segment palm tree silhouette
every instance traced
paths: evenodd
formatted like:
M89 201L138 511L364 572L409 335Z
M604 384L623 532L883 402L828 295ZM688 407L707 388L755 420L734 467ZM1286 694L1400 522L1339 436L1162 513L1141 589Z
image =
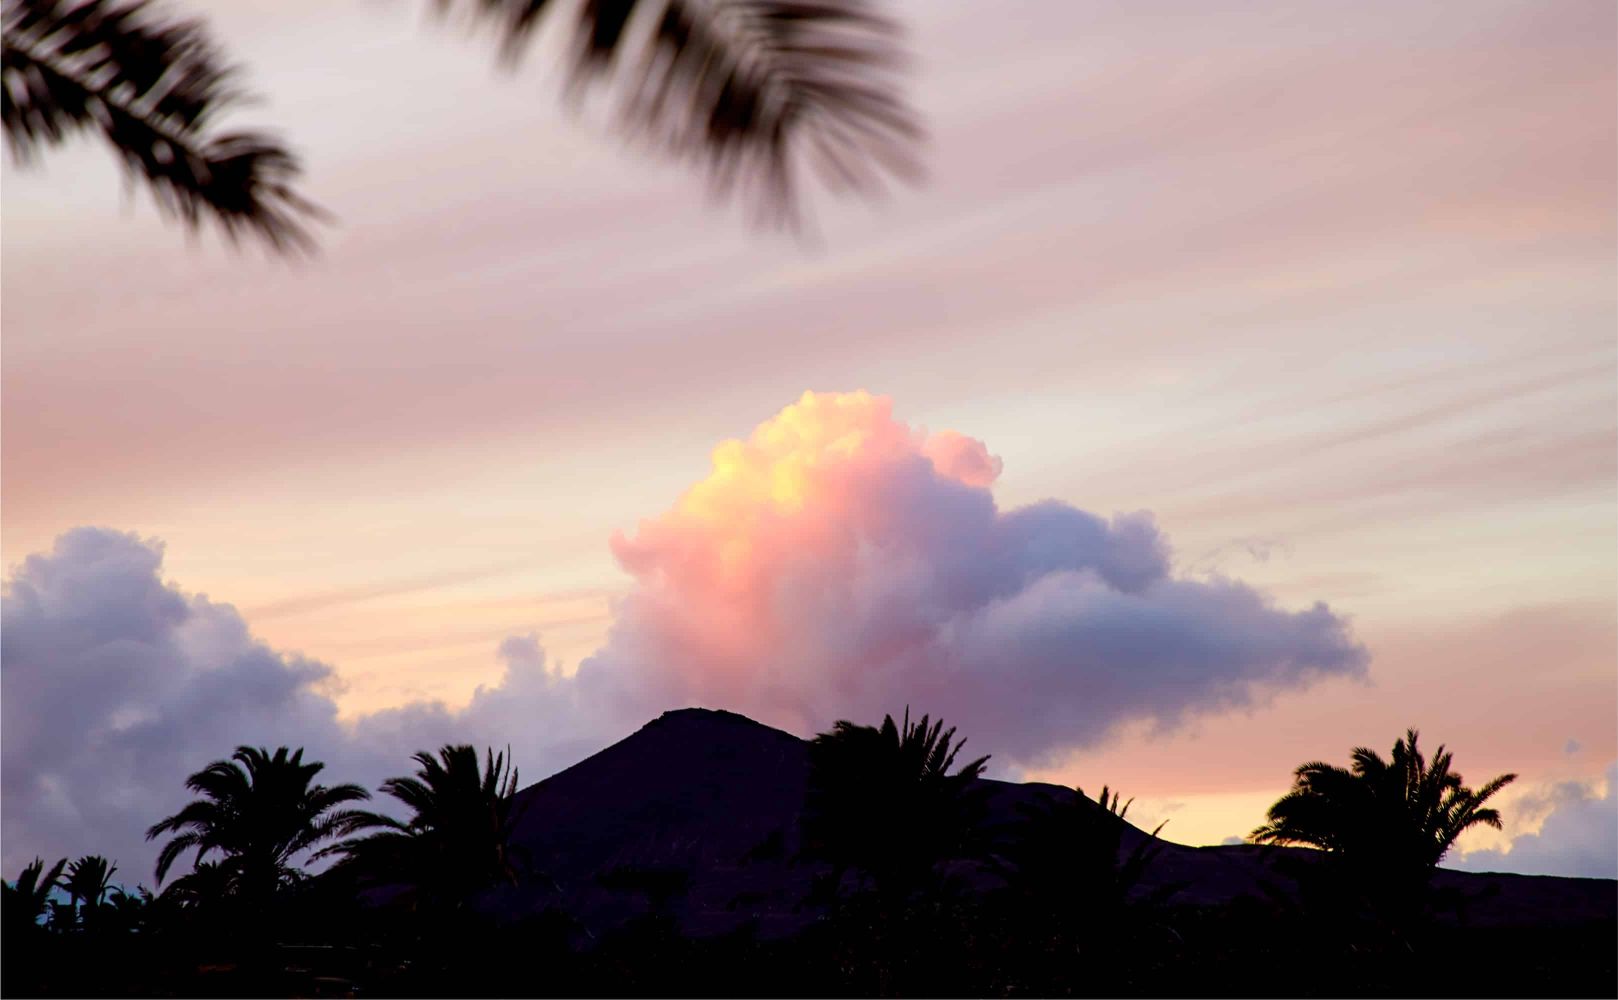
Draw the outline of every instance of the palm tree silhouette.
M882 890L901 892L914 888L941 862L976 856L982 851L979 835L983 804L977 781L989 757L977 758L950 772L966 739L954 740L955 730L925 716L911 724L907 708L902 725L886 715L880 727L862 726L843 719L813 739L809 751L811 769L802 824L805 857L833 863L833 886L849 868L868 874Z
M1294 788L1269 809L1268 822L1254 831L1250 838L1257 843L1307 845L1358 859L1428 870L1438 864L1463 832L1477 825L1502 828L1498 811L1483 804L1517 776L1509 773L1496 777L1475 791L1464 786L1462 775L1452 770L1453 756L1442 744L1429 764L1418 748L1418 732L1412 728L1394 744L1389 760L1365 746L1353 749L1349 770L1322 762L1309 762L1296 769Z
M809 168L833 191L871 192L888 176L913 177L919 126L897 89L898 27L857 0L581 0L573 22L572 90L611 85L623 97L619 118L628 131L675 158L700 164L716 193L746 192L760 221L789 225L797 221L799 174ZM274 136L260 131L215 132L212 122L244 98L237 76L200 21L165 18L149 0L4 0L0 13L0 115L8 147L19 162L32 162L41 150L82 132L99 133L131 175L144 181L162 211L194 229L209 218L233 241L246 234L285 254L313 248L310 224L326 214L293 188L301 169L298 158ZM435 7L496 30L504 63L514 66L552 4L544 0L435 0Z
M423 751L412 756L419 766L414 777L395 777L383 782L380 789L406 806L413 813L407 821L374 812L355 812L348 829L369 834L323 848L316 857L338 855L367 881L403 887L414 907L447 913L464 909L478 892L500 883L515 884L522 869L517 851L510 842L517 815L514 810L518 773L507 753L487 751L481 770L476 750L469 745L445 745L436 755Z
M1089 957L1104 957L1104 962L1083 961L1090 991L1099 995L1127 995L1139 991L1140 956L1172 952L1175 934L1156 909L1184 887L1183 882L1165 882L1142 892L1142 879L1162 850L1161 825L1141 836L1125 819L1131 803L1105 785L1097 800L1090 800L1080 787L1068 790L1043 789L1033 800L1017 803L1019 819L1002 832L992 868L1004 882L1003 890L991 896L1007 948L1006 966L1013 969L1023 991L1036 995L1058 995L1071 988L1074 964ZM1126 838L1132 834L1140 839L1126 852Z
M104 857L91 855L82 857L69 866L61 887L69 894L70 906L77 914L81 925L87 925L93 922L93 912L101 906L110 884L111 876L117 868Z
M1158 836L1165 824L1159 824L1126 855L1122 851L1128 809L1134 800L1120 803L1120 795L1104 786L1098 800L1092 802L1079 787L1070 795L1046 795L1017 807L1021 816L996 865L1023 912L1056 922L1063 931L1091 932L1097 928L1115 926L1131 894L1162 849ZM1147 901L1162 902L1180 887L1167 884Z
M1484 804L1517 775L1502 774L1473 791L1452 768L1454 756L1441 745L1429 763L1418 747L1418 732L1411 728L1394 745L1389 759L1364 746L1353 749L1349 769L1317 761L1303 764L1295 770L1293 788L1269 809L1267 821L1249 836L1254 843L1309 846L1328 852L1344 869L1343 887L1388 916L1405 917L1419 904L1434 869L1464 831L1480 825L1501 829L1500 814Z
M234 895L236 882L230 866L222 862L197 861L192 870L170 882L158 898L163 907L172 912L192 914L210 909L217 903Z
M4 919L7 936L16 941L16 934L37 926L40 917L46 913L51 892L59 886L62 874L68 863L66 858L60 859L47 871L42 859L37 858L25 867L14 882L0 883L0 894L3 898Z
M369 798L369 792L355 784L328 786L312 783L325 764L303 761L303 749L277 748L273 755L267 749L240 746L229 760L216 761L187 778L186 787L202 796L148 829L147 840L174 834L159 853L155 875L160 884L176 860L188 850L196 849L191 889L207 886L210 890L258 907L267 903L280 889L295 885L305 876L295 861L298 855L350 830L359 813L339 807ZM221 859L209 867L204 859L217 852Z
M108 894L105 906L100 912L105 923L112 929L123 932L135 931L144 926L153 901L153 894L143 886L137 886L135 892L131 893L121 887L113 887Z

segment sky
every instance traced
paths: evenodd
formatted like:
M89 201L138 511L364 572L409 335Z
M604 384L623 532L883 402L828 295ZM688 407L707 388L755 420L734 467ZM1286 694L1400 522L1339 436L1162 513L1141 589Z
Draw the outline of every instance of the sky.
M548 41L518 73L497 72L486 41L431 22L420 4L196 3L263 99L238 120L278 128L306 159L306 192L334 215L316 259L292 263L186 236L125 188L109 155L85 142L3 175L3 444L4 868L41 853L146 852L137 832L183 796L182 777L242 742L304 741L345 781L400 773L409 752L453 738L514 745L525 777L541 778L684 703L734 709L798 733L905 708L945 715L1002 776L1122 788L1138 821L1184 843L1217 843L1252 830L1303 760L1339 760L1416 727L1475 784L1509 770L1504 831L1470 834L1450 863L1499 870L1618 875L1618 379L1616 13L1607 2L1408 4L1003 3L897 4L914 61L907 87L928 128L925 179L870 203L818 199L803 238L757 231L685 169L629 151L597 113L564 106Z

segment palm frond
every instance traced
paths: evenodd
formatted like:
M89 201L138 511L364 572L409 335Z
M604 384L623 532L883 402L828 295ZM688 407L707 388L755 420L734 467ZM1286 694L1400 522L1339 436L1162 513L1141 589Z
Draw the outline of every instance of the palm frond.
M233 241L250 234L280 253L308 251L315 245L307 225L324 214L293 189L300 170L297 158L272 135L246 131L215 133L211 126L220 113L243 100L235 69L226 62L201 22L165 19L148 0L5 0L0 16L4 67L0 71L0 116L9 150L20 163L35 161L42 147L55 146L81 131L99 132L119 157L127 173L144 181L161 211L194 229L209 218Z
M59 859L48 871L42 859L37 857L30 864L26 865L15 881L7 888L16 891L23 911L31 922L37 919L45 910L51 892L60 885L64 869L68 864L68 858Z
M167 832L177 832L187 827L206 828L216 824L223 818L218 800L196 800L188 804L175 814L156 823L146 831L146 839L151 840Z
M99 904L109 887L112 874L118 869L106 857L90 855L82 857L69 866L64 886L71 895L92 905Z
M1481 804L1499 792L1502 788L1516 780L1518 775L1514 773L1507 773L1493 779L1478 789L1474 794L1475 801Z
M184 833L175 837L163 846L156 863L155 873L156 883L161 884L173 864L185 851L194 847L202 847L204 843L201 835L194 833ZM196 860L200 865L204 852L200 849ZM149 833L148 839L152 839Z
M617 85L620 119L627 131L678 160L699 164L717 194L744 196L760 223L790 227L799 223L802 175L807 169L833 192L874 193L890 178L910 180L919 174L915 151L922 132L898 85L903 61L898 26L862 0L575 0L572 7L572 73L575 91L610 82ZM518 62L552 3L545 0L435 0L435 7L494 30L503 60Z

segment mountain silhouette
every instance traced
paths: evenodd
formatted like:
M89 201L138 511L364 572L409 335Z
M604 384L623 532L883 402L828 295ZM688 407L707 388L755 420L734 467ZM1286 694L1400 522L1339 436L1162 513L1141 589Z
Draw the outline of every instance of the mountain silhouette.
M800 861L798 828L809 772L809 742L732 712L693 708L666 712L625 739L517 793L514 844L523 852L533 875L520 885L490 891L481 905L505 919L522 919L555 908L570 914L590 936L657 908L688 934L706 936L751 925L762 938L791 934L813 922L819 912L804 902L822 868ZM1618 899L1613 880L1438 871L1434 885L1465 897L1464 921L1475 926L1542 926L1616 918ZM1271 900L1289 893L1291 880L1276 870L1283 858L1306 864L1320 860L1319 851L1239 845L1192 847L1165 842L1136 891L1145 894L1174 884L1174 904L1217 908L1244 899ZM979 779L986 785L990 828L1016 823L1020 807L1049 796L1078 798L1075 790L1055 785ZM1131 852L1148 834L1126 823L1119 852ZM986 888L995 883L989 874L971 876Z

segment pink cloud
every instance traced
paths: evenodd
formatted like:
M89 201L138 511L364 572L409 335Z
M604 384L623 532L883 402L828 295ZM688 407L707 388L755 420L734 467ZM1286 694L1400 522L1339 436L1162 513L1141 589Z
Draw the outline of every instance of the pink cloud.
M668 510L613 540L613 552L639 585L622 605L605 647L581 666L579 679L613 703L652 711L688 703L730 708L804 733L845 716L873 718L905 706L945 715L1014 762L1030 764L1061 750L1094 744L1125 722L1144 718L1171 724L1187 714L1245 703L1263 691L1302 685L1320 676L1361 673L1366 656L1341 619L1323 605L1291 613L1236 580L1175 578L1166 541L1144 511L1103 518L1055 500L1002 512L989 489L1001 466L982 443L953 431L929 434L894 419L889 399L860 393L807 394L753 431L714 450L712 470Z
M989 453L983 443L953 431L944 430L928 438L921 449L941 475L974 486L988 488L998 478L1002 470L1002 461Z

